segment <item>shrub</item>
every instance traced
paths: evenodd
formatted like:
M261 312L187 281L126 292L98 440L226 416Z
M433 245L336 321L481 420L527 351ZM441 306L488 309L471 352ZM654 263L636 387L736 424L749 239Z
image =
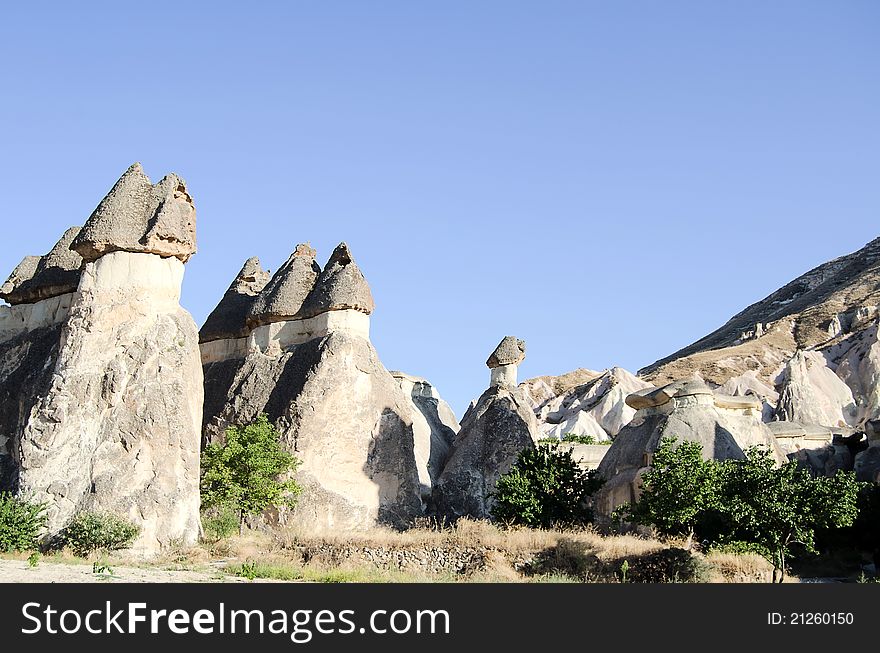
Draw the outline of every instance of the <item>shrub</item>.
M637 583L703 583L710 582L712 567L705 559L684 549L678 548L668 548L645 554L634 559L634 564L628 565L627 581Z
M202 518L203 528L206 535L212 539L217 540L223 539L232 535L239 530L240 517L236 511L228 507L217 507L203 512Z
M45 504L31 503L3 491L0 495L0 552L12 552L34 550L38 548L38 538L46 523Z
M584 435L572 433L565 433L560 441L578 444L591 445L609 445L613 442L610 440L597 440L594 436L586 434Z
M140 531L139 527L126 520L108 513L99 513L87 511L77 514L64 531L62 535L62 544L70 547L77 556L85 557L95 551L112 551L129 547L138 535Z
M508 473L501 476L492 495L495 499L491 512L493 518L503 523L513 525L523 525L535 528L550 528L554 526L570 526L592 522L593 511L589 506L589 497L598 490L602 483L593 470L584 471L573 458L571 451L544 444L522 450Z
M280 480L282 476L290 476L300 464L297 458L281 449L279 433L263 413L256 421L248 425L231 427L226 430L225 442L208 445L202 454L201 498L203 509L231 509L238 513L240 529L245 515L256 515L273 506L293 507L302 488L292 479Z

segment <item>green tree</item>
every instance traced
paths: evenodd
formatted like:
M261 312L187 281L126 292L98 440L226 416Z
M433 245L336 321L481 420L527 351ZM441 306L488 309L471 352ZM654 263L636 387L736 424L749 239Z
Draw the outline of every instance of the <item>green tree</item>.
M570 450L562 450L549 443L523 449L509 471L500 477L491 496L496 498L490 514L501 523L525 525L535 528L549 528L555 526L569 526L591 522L593 517L592 510L589 506L589 497L598 490L602 483L593 470L589 471L583 470L573 458Z
M293 507L302 488L289 476L299 467L300 461L282 449L278 432L264 413L249 425L231 427L226 430L224 442L207 446L202 454L201 498L203 509L232 509L238 512L240 531L245 516L258 514L273 506Z
M728 520L728 528L718 538L722 543L741 541L752 543L773 565L773 581L783 582L786 572L786 563L794 545L801 545L808 553L817 553L815 542L816 530L823 528L839 528L851 526L858 515L858 498L862 484L856 481L854 473L841 471L830 477L814 477L796 462L789 462L779 466L767 450L759 447L751 447L745 451L746 459L724 461L719 479L718 507Z
M46 505L41 503L32 503L6 492L0 492L0 552L8 552L34 550L39 548L39 537L47 522Z
M715 460L703 460L701 443L695 442L683 442L677 445L675 438L666 437L662 439L652 458L652 466L642 477L643 488L639 501L631 508L631 517L635 522L654 526L664 535L688 535L688 550L698 525L717 508L718 464Z

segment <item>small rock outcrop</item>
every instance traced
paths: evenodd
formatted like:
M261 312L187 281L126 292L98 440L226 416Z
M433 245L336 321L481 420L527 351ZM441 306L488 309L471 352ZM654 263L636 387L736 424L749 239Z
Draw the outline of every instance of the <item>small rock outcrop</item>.
M497 378L493 373L490 378L490 386L464 416L459 432L453 443L449 458L433 489L434 510L438 518L448 521L454 521L462 517L489 519L494 501L491 495L500 476L507 473L521 450L534 446L539 438L539 427L525 390L514 385L496 382ZM525 344L509 336L504 339L487 363L494 374L500 365L516 365L524 359ZM502 356L496 356L500 349Z
M301 244L253 300L244 319L229 322L224 330L231 337L209 340L203 332L201 351L205 382L204 444L221 439L227 426L248 423L264 412L279 429L283 445L303 462L296 476L305 489L294 512L275 516L283 526L289 521L310 532L357 530L378 524L405 525L423 512L423 493L419 480L430 483L429 464L433 439L431 428L420 430L419 452L428 456L417 461L416 432L426 419L381 362L369 338L369 316L373 309L373 295L345 243L335 249L323 272L314 261L315 250Z
M47 504L49 538L60 531L80 510L110 512L129 519L142 528L134 549L148 555L173 542L194 543L199 531L199 449L203 389L196 325L179 303L184 261L195 252L195 211L183 180L171 174L154 187L136 164L124 174L68 246L74 251L46 257L46 269L38 265L33 280L53 268L47 261L57 260L65 275L48 277L57 291L72 288L73 266L80 255L86 262L74 291L34 304L63 300L48 320L46 309L39 313L50 326L28 325L3 345L34 348L39 352L34 370L0 368L1 385L22 384L19 406L0 418L12 434L10 484L23 494Z
M704 457L722 460L743 458L743 449L755 445L766 446L780 463L785 457L772 433L761 420L761 402L754 398L717 395L701 380L695 379L640 391L627 397L626 404L638 411L633 420L618 433L598 468L598 473L607 481L598 494L597 507L600 512L607 515L618 505L637 500L640 489L640 476L650 465L651 456L664 437L674 437L681 441L700 442Z
M486 363L491 370L490 385L504 385L513 387L517 385L517 367L525 359L525 342L512 336L505 336L489 357Z

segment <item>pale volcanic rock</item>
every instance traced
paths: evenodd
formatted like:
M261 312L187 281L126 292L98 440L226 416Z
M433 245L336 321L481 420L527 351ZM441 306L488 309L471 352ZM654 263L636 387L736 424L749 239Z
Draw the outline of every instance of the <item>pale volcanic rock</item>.
M477 401L476 405L468 411L462 420L459 432L453 444L449 459L433 490L434 508L438 517L448 521L454 521L462 517L481 519L490 518L494 500L491 495L500 476L506 474L522 449L534 446L539 437L539 427L524 391L516 387L493 385Z
M448 458L452 444L460 426L451 408L442 398L435 388L425 379L413 376L397 371L390 371L392 376L412 403L414 449L423 498L426 503L430 500L432 487L442 471Z
M777 419L840 427L857 424L858 420L858 410L850 388L828 367L826 358L822 353L815 351L798 351L789 362L783 373L781 391L776 413Z
M178 305L184 265L176 258L162 258L153 254L114 251L87 265L63 327L50 387L31 410L20 437L19 491L47 504L49 535L57 532L81 510L108 511L130 519L142 528L134 550L148 555L175 542L194 543L199 533L199 434L202 410L202 379L196 327L189 314Z
M732 377L718 388L717 392L732 396L754 397L759 399L762 403L762 416L765 421L769 422L774 416L779 399L779 393L770 385L764 382L753 369L738 376Z
M536 407L535 411L543 436L561 439L565 434L587 435L601 441L613 438L633 417L636 411L625 403L626 397L635 392L652 386L623 369L615 367L601 373L584 384L573 387L559 396L555 396ZM551 387L541 379L524 382L521 386L532 395L532 388L543 390Z
M344 243L335 250L323 273L314 261L315 251L302 244L260 293L249 311L247 336L203 342L201 349L205 381L204 443L222 440L226 427L252 422L263 412L278 427L284 447L303 461L295 476L304 489L295 509L264 517L312 533L362 530L381 524L404 526L423 513L427 493L422 484L430 486L432 469L443 458L441 424L432 424L414 401L415 387L406 392L382 364L369 339L369 313L374 308L370 289Z

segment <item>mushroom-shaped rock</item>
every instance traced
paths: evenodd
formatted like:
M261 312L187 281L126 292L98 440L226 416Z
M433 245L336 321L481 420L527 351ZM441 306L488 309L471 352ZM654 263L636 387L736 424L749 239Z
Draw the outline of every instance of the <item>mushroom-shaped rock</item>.
M232 339L244 337L248 332L246 321L250 310L257 297L269 280L270 276L262 267L258 257L253 257L247 260L239 273L224 295L221 301L208 317L200 332L200 343L223 339Z
M513 336L505 336L487 360L486 365L491 369L507 365L517 365L524 360L526 350L525 341L518 339Z
M153 186L139 163L135 163L126 171L96 208L71 246L77 252L88 262L114 251L157 254L163 257L175 257L185 262L196 252L195 208L184 181L172 172Z
M713 395L713 390L700 379L692 379L670 383L660 388L649 388L632 393L626 397L625 402L629 407L638 410L660 406L675 398L700 395Z
M302 307L302 316L306 318L315 316L329 311L349 309L359 311L368 315L373 312L375 305L368 283L355 262L347 245L343 242L336 247Z
M40 300L74 292L78 287L82 264L82 259L78 253L70 250L70 246L80 231L79 227L68 228L61 238L44 257L26 257L15 269L10 277L0 290L0 297L12 304L34 303Z
M307 244L299 244L286 262L277 271L250 307L247 320L251 328L270 323L302 318L303 304L311 291L321 270L315 260L316 251Z

